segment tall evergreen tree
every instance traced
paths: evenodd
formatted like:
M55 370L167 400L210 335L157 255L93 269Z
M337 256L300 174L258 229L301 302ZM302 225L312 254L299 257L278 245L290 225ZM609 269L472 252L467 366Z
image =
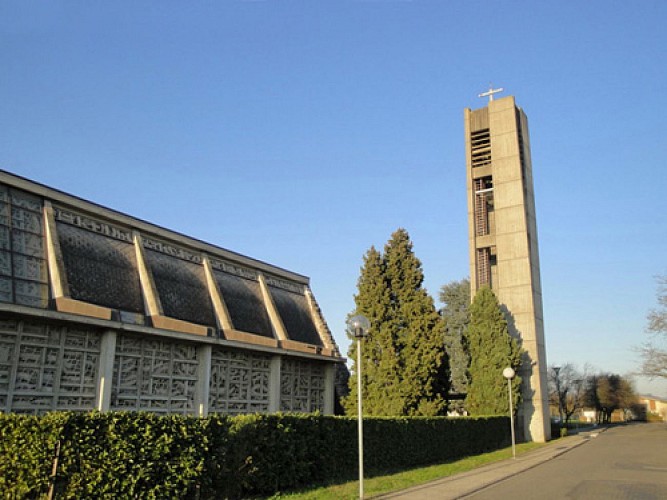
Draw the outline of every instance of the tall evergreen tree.
M372 415L392 415L401 414L403 403L397 398L400 388L400 370L394 344L391 323L391 295L385 278L384 263L381 253L372 247L364 257L364 262L358 282L358 293L355 297L356 313L362 314L370 320L372 336L362 340L362 387L365 413ZM359 371L357 365L357 342L353 339L347 354L352 361L352 373L349 380L350 393L342 402L348 414L357 414L357 378Z
M371 322L370 337L363 341L362 353L364 413L371 415L436 415L444 412L448 385L448 365L444 348L444 324L436 310L433 300L422 287L424 277L420 261L415 257L408 233L402 228L394 233L381 254L372 247L366 255L358 284L358 293L355 297L356 312L365 315ZM343 403L349 413L356 411L357 391L356 342L352 342L348 356L353 360L353 374L350 380L350 394Z
M470 355L469 382L465 408L473 415L508 415L507 383L502 374L504 368L511 367L518 373L521 364L522 350L517 341L509 335L506 319L495 295L489 287L483 287L478 290L470 307L470 322L466 334L466 341ZM514 408L515 412L519 402L521 378L517 375L512 383Z
M454 394L466 394L468 385L468 367L470 359L465 342L465 333L470 320L470 280L466 278L459 281L453 281L441 287L440 294L440 300L444 305L440 312L445 321L446 328L445 333L445 345L449 360L451 375L451 389ZM463 410L463 401L450 401L450 409Z

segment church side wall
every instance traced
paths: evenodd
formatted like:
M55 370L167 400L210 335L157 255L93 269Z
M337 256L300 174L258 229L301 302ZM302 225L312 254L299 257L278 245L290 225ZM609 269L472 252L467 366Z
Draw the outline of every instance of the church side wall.
M332 403L327 398L328 365L320 361L213 345L211 357L201 356L202 345L196 342L156 335L144 335L71 322L50 321L39 318L6 317L0 312L0 387L0 411L33 414L42 414L49 411L140 410L163 414L182 414L204 416L209 413L268 413L274 408L285 411L332 413ZM112 377L110 382L101 376L110 360ZM276 393L272 393L272 377L279 380ZM201 399L206 399L207 411L201 412ZM115 335L115 345L103 339ZM201 380L207 380L206 387L199 389Z
M204 416L211 412L230 414L285 411L334 413L334 368L343 361L310 289L308 278L165 229L4 172L0 170L0 411L38 414L55 410L136 410Z

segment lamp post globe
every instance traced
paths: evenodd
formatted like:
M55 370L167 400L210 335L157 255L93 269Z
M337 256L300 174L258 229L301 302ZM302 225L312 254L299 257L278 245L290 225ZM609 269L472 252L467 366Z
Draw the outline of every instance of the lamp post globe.
M503 377L509 380L513 379L514 378L516 374L514 369L510 367L508 367L503 370Z
M370 328L370 322L365 316L361 315L355 315L348 319L347 323L348 327L348 333L355 338L363 338L367 336Z

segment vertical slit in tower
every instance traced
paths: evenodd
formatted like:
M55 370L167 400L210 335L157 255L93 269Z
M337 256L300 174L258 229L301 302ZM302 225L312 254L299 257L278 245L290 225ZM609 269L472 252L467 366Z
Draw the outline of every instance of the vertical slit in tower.
M522 179L523 183L524 195L526 194L526 157L527 153L525 150L524 135L521 122L520 114L517 109L516 115L516 119L518 140L519 156Z
M474 183L475 197L475 230L477 236L482 236L488 234L488 211L485 193L484 191L484 184L483 179L475 179Z
M491 279L490 278L491 274L490 263L490 248L478 248L477 251L477 288L485 285L490 286Z
M493 184L491 176L480 178L474 180L474 214L475 232L476 236L482 236L490 234L489 211L493 209Z

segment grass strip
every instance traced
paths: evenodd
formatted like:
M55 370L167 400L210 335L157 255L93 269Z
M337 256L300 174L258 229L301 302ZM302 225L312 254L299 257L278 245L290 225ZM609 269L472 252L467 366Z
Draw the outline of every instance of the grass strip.
M387 475L365 478L364 483L364 489L365 497L370 497L404 489L431 481L467 471L495 462L511 458L512 454L510 446L501 450L464 458L456 461L409 470ZM272 496L271 500L285 499L292 500L337 500L358 499L359 487L358 480L345 483L337 484L291 493L278 493ZM543 446L543 443L528 442L516 446L517 455L522 454Z

